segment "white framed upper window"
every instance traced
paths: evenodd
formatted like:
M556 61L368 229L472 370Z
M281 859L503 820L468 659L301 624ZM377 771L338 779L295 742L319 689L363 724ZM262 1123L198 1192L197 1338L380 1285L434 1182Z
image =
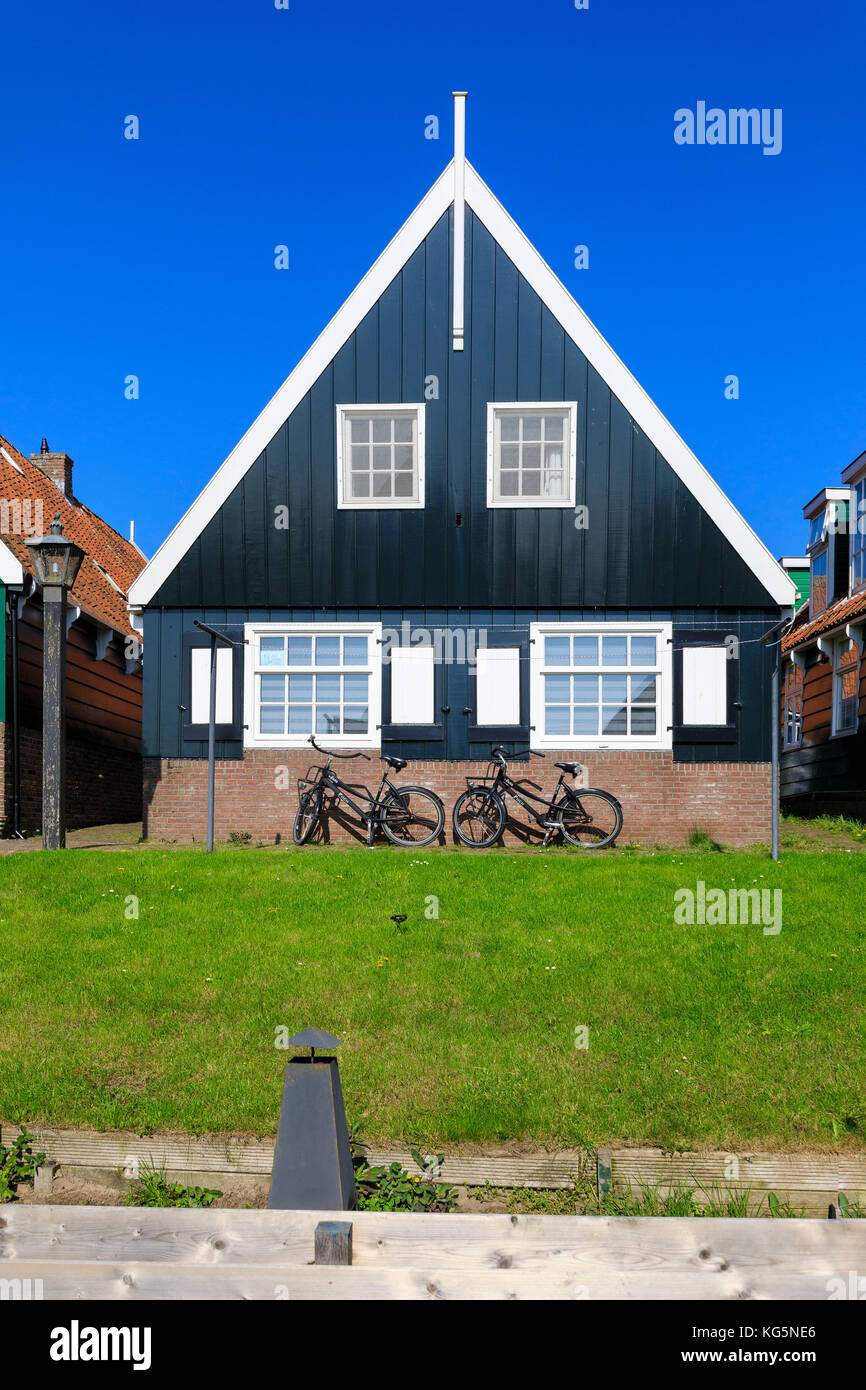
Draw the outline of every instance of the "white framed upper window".
M834 735L857 733L859 722L859 699L861 650L857 643L848 637L840 637L833 642L832 653L833 686L832 705L832 731Z
M425 405L411 404L340 405L336 406L338 509L393 509L424 508L424 439Z
M245 721L244 742L246 747L303 747L312 733L324 746L368 748L380 747L381 671L381 623L315 623L246 623Z
M801 746L802 738L803 705L804 691L804 675L802 667L792 659L786 666L784 685L783 720L783 740L785 748L795 748Z
M576 492L577 402L541 402L537 403L489 403L487 427L487 506L505 508L574 507Z
M614 748L655 749L672 747L672 627L670 623L593 624L579 623L531 624L531 719L533 744L541 748Z

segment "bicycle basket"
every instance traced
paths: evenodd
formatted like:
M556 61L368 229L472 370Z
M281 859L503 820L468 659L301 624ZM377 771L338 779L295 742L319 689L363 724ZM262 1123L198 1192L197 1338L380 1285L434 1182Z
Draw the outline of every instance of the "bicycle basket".
M467 787L470 789L474 787L488 787L492 788L495 784L499 773L499 765L491 761L488 761L484 775L477 775L473 777L466 777Z

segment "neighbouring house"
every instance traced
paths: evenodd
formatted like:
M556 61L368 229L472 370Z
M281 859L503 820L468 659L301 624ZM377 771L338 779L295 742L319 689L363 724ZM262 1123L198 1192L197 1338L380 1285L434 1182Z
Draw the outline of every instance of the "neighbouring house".
M42 658L42 605L25 542L46 532L58 512L64 531L85 553L68 601L67 673L67 825L73 828L109 822L134 822L140 818L142 678L140 642L131 625L127 606L129 587L146 563L141 551L75 497L72 486L73 461L64 453L51 452L43 439L41 452L26 457L0 436L0 596L3 616L0 638L0 834L31 833L41 828Z
M769 840L772 706L768 652L758 639L794 607L795 586L463 156L463 99L457 95L455 157L132 585L129 602L145 639L144 790L146 833L155 838L205 834L209 639L194 628L195 619L217 625L240 642L218 656L216 832L288 838L296 808L294 779L317 759L306 742L312 730L326 746L395 754L411 761L404 777L435 787L449 806L497 743L546 752L530 771L553 786L556 759L583 761L591 784L611 790L623 802L626 841L683 842L696 827L734 844ZM367 763L356 763L358 778L373 778Z
M842 473L842 486L824 488L803 508L808 530L809 589L783 642L781 795L784 809L797 814L849 814L863 819L866 814L866 666L863 655L866 632L866 451Z

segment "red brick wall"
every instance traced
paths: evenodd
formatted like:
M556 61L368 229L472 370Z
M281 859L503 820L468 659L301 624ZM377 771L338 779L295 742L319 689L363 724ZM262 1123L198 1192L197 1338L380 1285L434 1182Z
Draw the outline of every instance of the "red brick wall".
M141 815L141 757L139 753L94 741L67 736L67 829L73 829L101 824L137 822ZM41 830L41 731L22 727L20 734L21 822L25 834ZM8 724L0 725L0 788L3 794L0 803L0 834L10 834L12 827L12 771L11 732Z
M610 791L623 804L624 824L619 843L684 844L695 827L727 845L769 843L771 831L771 771L769 763L675 763L670 752L589 752L584 755L572 751L546 754L546 760L511 765L517 777L527 776L552 792L558 773L553 766L556 759L584 761L588 770L588 784ZM248 751L242 760L217 761L215 783L215 838L225 841L233 831L249 833L254 839L290 841L297 804L297 780L311 765L310 753L292 750ZM144 758L144 833L150 838L202 840L206 837L207 761ZM455 799L465 787L467 776L483 774L486 764L469 762L413 761L393 781L429 786L445 803L447 840L452 841L451 814ZM376 787L381 763L360 761L341 765L344 777ZM331 816L326 830L332 840L364 839ZM508 828L505 842L520 843L524 837ZM523 824L520 806L510 803L516 822Z

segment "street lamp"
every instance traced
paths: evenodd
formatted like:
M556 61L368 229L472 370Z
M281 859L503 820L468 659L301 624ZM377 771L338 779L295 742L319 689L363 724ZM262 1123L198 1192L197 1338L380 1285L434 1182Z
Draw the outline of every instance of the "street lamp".
M26 542L36 579L42 590L43 606L43 654L42 837L43 849L65 848L66 828L65 803L66 705L66 594L74 582L85 552L70 539L63 536L59 513L57 512L47 535Z

